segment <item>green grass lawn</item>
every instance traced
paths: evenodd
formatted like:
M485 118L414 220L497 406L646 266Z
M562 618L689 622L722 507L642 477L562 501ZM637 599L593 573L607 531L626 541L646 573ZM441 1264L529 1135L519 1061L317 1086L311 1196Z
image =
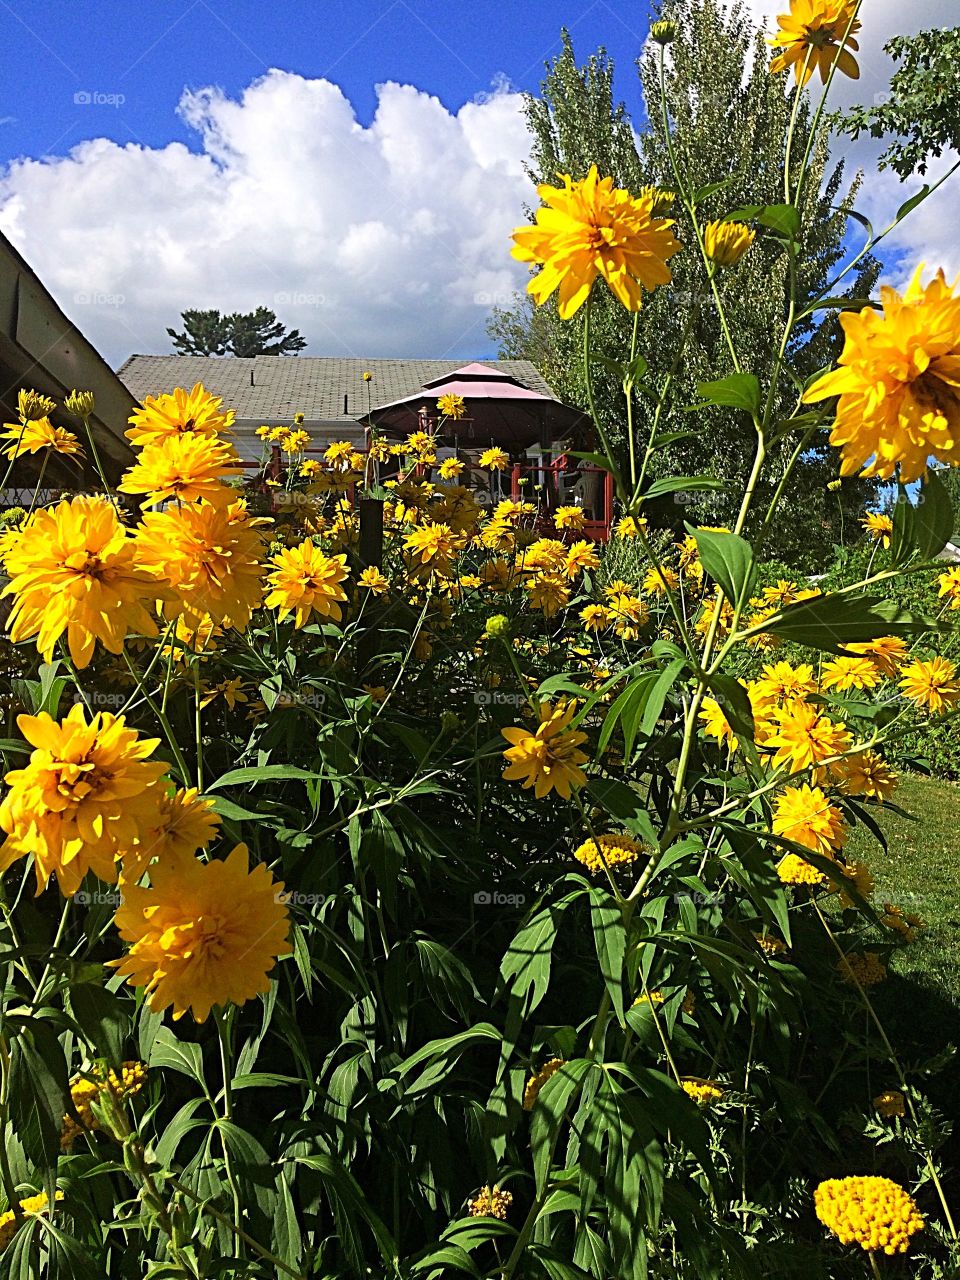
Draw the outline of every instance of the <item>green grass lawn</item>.
M885 855L870 834L857 828L848 847L851 856L858 856L868 863L876 881L875 900L878 906L887 900L924 919L927 926L914 943L899 950L892 959L891 971L914 991L919 987L927 998L937 997L943 1015L953 1008L953 1027L939 1029L944 1039L960 1039L960 784L904 774L892 799L916 818L914 822L884 811L881 824L889 844Z

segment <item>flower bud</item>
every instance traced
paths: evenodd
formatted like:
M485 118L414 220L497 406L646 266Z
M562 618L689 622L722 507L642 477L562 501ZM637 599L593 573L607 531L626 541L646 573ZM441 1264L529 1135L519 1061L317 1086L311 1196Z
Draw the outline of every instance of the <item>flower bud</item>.
M68 412L81 419L89 418L93 414L95 405L93 392L89 391L81 391L73 390L65 402L65 407Z
M675 22L671 20L660 20L653 24L650 31L651 38L661 46L665 46L671 43L674 39L676 34L677 26Z
M485 634L488 638L495 639L504 639L509 635L510 627L509 620L506 615L498 614L488 618L485 625Z
M704 233L704 246L708 258L722 266L732 266L739 262L752 244L755 237L755 231L742 223L734 222L715 221L707 224Z
M20 417L23 422L40 420L49 416L56 409L56 402L32 389L24 389L19 390L18 397L18 405Z

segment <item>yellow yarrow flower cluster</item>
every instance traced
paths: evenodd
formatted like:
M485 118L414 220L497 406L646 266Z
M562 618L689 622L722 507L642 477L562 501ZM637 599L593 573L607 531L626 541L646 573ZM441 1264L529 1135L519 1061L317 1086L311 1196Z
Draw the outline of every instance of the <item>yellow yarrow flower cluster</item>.
M83 1132L97 1130L100 1126L92 1106L106 1094L118 1101L138 1094L147 1082L148 1072L143 1063L136 1061L127 1061L122 1064L119 1076L114 1070L95 1065L71 1083L71 1100L80 1122L69 1115L64 1116L60 1142L62 1150L68 1150Z
M523 1104L523 1109L529 1111L533 1109L542 1088L553 1075L565 1065L565 1059L557 1057L547 1061L536 1073L529 1078L524 1089Z
M822 1224L844 1244L855 1244L865 1251L893 1255L906 1252L910 1246L912 1236L924 1229L925 1223L914 1200L899 1184L885 1177L871 1176L853 1176L821 1182L814 1192L815 1211Z
M477 1195L468 1202L468 1215L478 1217L487 1216L496 1218L500 1220L506 1220L509 1208L513 1201L512 1193L500 1189L497 1185L492 1186L486 1185L481 1187Z
M7 1248L17 1231L17 1218L13 1210L9 1209L0 1214L0 1252ZM23 1218L42 1214L49 1204L48 1196L45 1192L19 1200L20 1213ZM63 1192L58 1189L55 1193L55 1200L60 1202L63 1198Z
M620 834L602 834L595 838L591 837L582 843L574 852L574 857L595 874L600 873L604 868L633 863L638 859L642 850L642 845L630 837Z
M715 1081L696 1077L688 1077L681 1080L681 1086L686 1094L701 1108L708 1109L724 1098L725 1091L722 1085Z
M849 985L864 988L877 985L886 979L887 971L876 952L848 953L837 965L842 980Z

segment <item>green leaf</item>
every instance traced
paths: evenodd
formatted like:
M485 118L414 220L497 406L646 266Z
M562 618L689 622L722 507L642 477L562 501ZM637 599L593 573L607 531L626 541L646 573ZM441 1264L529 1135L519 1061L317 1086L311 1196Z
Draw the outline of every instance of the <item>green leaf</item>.
M540 1195L547 1184L559 1135L571 1102L579 1091L586 1076L596 1065L588 1059L575 1059L565 1063L541 1088L533 1107L530 1129L530 1140L536 1189Z
M714 491L724 488L724 482L714 477L703 475L694 477L682 476L665 477L654 481L641 496L641 501L645 501L671 493L682 492Z
M105 1057L113 1068L123 1062L125 1041L131 1032L131 1023L123 1001L116 994L92 983L76 983L67 989L67 1006L84 1035L91 1057Z
M791 204L773 204L760 206L756 205L742 207L726 215L723 221L754 221L790 239L797 239L801 226L801 216L799 210Z
M741 372L732 374L722 379L698 384L698 393L703 399L704 404L692 405L690 411L703 407L707 404L742 409L753 415L758 415L760 411L760 389L758 379L752 374Z
M179 1040L171 1029L165 1025L159 1025L149 1054L148 1065L154 1067L166 1067L186 1075L203 1085L202 1054L200 1045Z
M207 788L208 792L222 787L269 781L302 780L315 780L324 776L289 765L266 765L257 767L242 768L228 772L211 782Z
M940 625L935 619L914 614L900 608L894 600L868 596L858 597L838 593L816 597L788 606L773 618L763 623L762 629L798 644L826 652L843 653L843 646L867 641L886 635L913 635L920 632L940 629Z
M904 219L930 195L932 189L929 184L924 184L922 189L906 200L897 210L894 220L894 224L898 223Z
M383 1261L388 1270L394 1270L394 1262L398 1256L397 1247L389 1231L369 1203L356 1179L335 1157L325 1154L294 1157L296 1162L317 1171L325 1186L338 1227L338 1233L355 1235L353 1228L354 1222L358 1219L363 1221L372 1233ZM367 1270L365 1266L357 1269Z
M651 687L646 699L640 726L642 732L647 735L652 732L658 721L669 693L686 664L686 658L678 658L668 663Z
M623 967L626 948L626 932L621 907L606 889L596 885L590 892L591 906L591 919L600 970L621 1026L623 1023Z
M69 1092L68 1070L64 1053L54 1028L49 1021L34 1018L29 1026L11 1039L10 1052L9 1107L13 1128L27 1155L35 1163L45 1169L55 1168L60 1149L60 1135Z
M901 485L894 509L890 552L892 566L900 566L915 557L925 561L936 557L953 535L954 515L949 493L935 472L929 472L917 494L915 503L911 502L908 492Z
M687 530L696 540L701 561L705 570L713 580L719 583L728 599L732 602L747 598L751 590L755 569L752 547L745 539L731 532L718 532L694 527L686 523Z

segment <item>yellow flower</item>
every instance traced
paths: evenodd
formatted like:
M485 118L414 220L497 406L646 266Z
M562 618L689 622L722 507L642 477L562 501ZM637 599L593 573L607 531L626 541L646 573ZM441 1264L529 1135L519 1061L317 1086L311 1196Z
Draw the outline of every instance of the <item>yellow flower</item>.
M264 602L267 608L278 608L278 618L281 622L290 612L295 612L295 626L298 630L309 621L312 613L339 623L343 617L339 603L348 599L342 585L348 575L345 554L331 557L326 555L310 541L304 541L299 546L281 551L270 560L274 568L268 579L270 590Z
M913 942L921 930L925 927L925 923L921 917L905 912L898 906L889 902L885 904L881 921L884 925L900 935L907 942Z
M715 221L707 224L704 230L704 246L707 257L721 266L732 266L739 262L753 243L756 234L754 230L742 223L725 221Z
M137 533L137 558L139 565L173 588L181 606L195 615L209 615L217 624L226 622L242 631L262 597L262 540L257 527L266 521L249 517L243 500L227 505L221 502L179 506L146 514Z
M141 739L136 731L127 727L124 718L98 712L87 724L83 703L77 703L60 724L46 713L18 716L18 727L33 749L26 767L7 773L5 780L10 789L0 807L0 826L8 836L0 850L0 873L17 859L33 853L39 893L54 873L64 896L73 896L89 869L107 883L117 880L116 858L124 851L149 840L150 832L158 825L162 791L155 785L166 769L165 763L148 761L160 739Z
M17 1232L18 1227L15 1213L11 1208L0 1214L0 1252L6 1249ZM19 1208L23 1217L35 1216L43 1213L49 1203L48 1196L45 1192L19 1200ZM58 1189L55 1193L55 1201L63 1200L63 1192Z
M568 578L575 579L582 571L594 571L600 568L600 561L595 544L587 540L581 540L572 544L567 553L565 559L564 572Z
M83 452L77 437L68 430L53 425L47 417L16 424L6 423L3 438L14 441L6 451L6 456L11 460L21 454L35 454L44 448L63 456L81 457Z
M890 516L880 513L869 513L862 519L861 524L865 531L870 534L874 541L880 543L885 549L890 547L893 528L893 522Z
M133 425L126 433L127 438L136 446L146 445L159 439L187 434L214 436L231 428L236 417L233 409L221 411L222 398L213 396L198 381L190 392L178 387L173 393L145 397L142 406L127 419Z
M919 706L928 708L932 714L942 714L953 706L960 698L960 685L955 664L949 660L938 656L929 661L916 660L903 669L899 685L907 697Z
M478 1217L487 1216L506 1221L508 1210L513 1200L512 1193L502 1190L497 1186L484 1185L474 1198L468 1201L468 1215Z
M887 977L887 971L875 952L848 953L838 964L842 980L851 986L869 987L881 983Z
M18 411L22 422L35 421L49 416L56 408L56 402L52 399L41 394L34 390L22 388L18 391Z
M213 499L223 491L222 478L242 473L238 457L231 444L209 435L186 434L168 436L144 447L136 464L127 471L118 488L122 493L145 494L142 506L154 505L170 499L192 502L205 498Z
M550 702L540 702L538 712L540 722L534 733L523 727L513 727L502 730L501 735L512 745L503 753L509 764L502 776L509 781L521 781L524 789L533 788L538 799L555 789L562 798L569 800L572 788L582 786L586 781L586 776L580 767L589 757L578 748L586 739L585 733L568 728L576 712L576 705L561 700L555 708Z
M504 471L510 463L509 455L498 447L492 447L480 453L479 466L492 471Z
M621 518L616 525L615 531L617 537L628 540L637 538L642 530L646 528L647 522L645 517L638 518L629 515Z
M764 933L759 935L754 935L755 940L763 954L769 958L774 958L786 954L788 950L786 943L781 939L775 936Z
M640 310L643 288L649 291L672 280L666 261L681 249L671 230L672 221L656 218L652 193L635 198L626 190L614 188L612 177L600 178L595 164L583 180L573 181L569 175L561 175L563 187L539 186L538 193L545 206L537 210L536 225L515 230L513 256L521 261L541 265L542 269L528 284L528 291L540 306L559 288L558 305L560 319L569 319L586 300L595 279L601 275L614 295L631 311Z
M844 725L832 721L815 706L802 703L793 703L775 713L776 730L763 745L774 750L773 765L787 765L792 773L814 768L812 779L816 782L823 771L814 767L829 758L841 755L849 749L852 740Z
M89 665L98 639L110 653L120 654L127 634L155 636L158 628L146 605L158 597L157 585L135 564L135 544L119 521L115 506L99 496L78 496L51 509L36 510L19 531L12 532L4 545L4 563L10 581L2 594L16 597L7 623L14 644L36 635L38 652L50 663L56 642L65 631L71 659L81 670Z
M372 381L373 377L373 373L369 371L364 371L362 375L364 381L368 382Z
M439 476L443 479L456 479L461 475L465 468L465 463L457 458L449 458L441 462L438 469Z
M559 530L570 530L578 532L583 529L585 522L584 510L579 506L559 506L554 513L553 518L555 527Z
M939 575L938 580L939 587L938 596L947 598L951 610L960 609L960 564Z
M94 1131L101 1127L92 1106L106 1095L117 1101L137 1095L147 1082L148 1072L143 1063L136 1061L125 1061L121 1066L119 1075L113 1070L94 1065L71 1082L71 1102L79 1118L80 1124L70 1115L64 1115L60 1141L61 1149L68 1151L76 1139L85 1131Z
M346 461L354 451L355 446L351 442L342 440L332 442L325 451L323 456L328 461L332 463L341 463Z
M777 872L780 879L783 883L793 885L807 885L814 886L822 884L826 877L815 867L800 856L793 853L787 853L780 861L777 866Z
M874 889L874 878L868 866L861 862L851 862L839 868L852 887L864 900L868 900ZM841 904L845 907L855 907L856 903L853 897L841 888L839 895Z
M873 1104L881 1116L888 1119L897 1117L902 1118L906 1115L905 1100L903 1093L897 1090L886 1090L873 1099Z
M561 1058L553 1058L545 1063L537 1073L530 1077L525 1087L523 1101L523 1109L529 1111L533 1109L542 1088L547 1082L559 1069L565 1065L565 1060Z
M703 731L705 736L715 739L719 745L726 745L731 752L738 751L739 741L732 728L720 703L711 697L704 697L698 717L704 723Z
M158 799L157 815L153 825L148 828L141 839L119 852L124 880L128 882L138 882L154 859L169 861L188 858L201 849L205 849L216 835L221 819L214 809L212 800L200 795L196 787L163 793Z
M242 677L236 677L222 681L214 685L203 685L204 695L200 703L201 708L208 706L218 697L222 697L232 712L238 704L249 702L249 700L243 690Z
M405 538L403 547L415 557L423 568L434 571L442 576L449 573L454 555L463 548L465 541L462 535L455 533L448 524L431 522L418 527Z
M680 583L676 571L665 565L662 569L650 568L646 573L643 584L643 590L649 594L660 596L666 596L668 591L675 591Z
M535 574L524 585L529 594L531 607L540 609L547 618L552 617L570 601L570 590L568 581L565 577L555 573L544 572Z
M821 670L820 680L823 689L835 689L840 692L852 689L866 690L875 687L881 677L874 663L866 656L861 657L837 657L825 663Z
M701 1108L708 1109L724 1097L724 1089L720 1084L712 1080L693 1077L688 1077L681 1080L681 1086L686 1094Z
M820 1182L814 1193L815 1210L820 1222L844 1244L856 1244L865 1251L894 1255L909 1250L911 1236L924 1229L925 1224L913 1199L898 1183L884 1177L874 1176L854 1176Z
M888 677L894 677L909 655L907 643L900 637L893 636L879 638L865 642L848 643L845 647L848 652L869 657L881 675Z
M839 71L854 79L859 79L859 66L848 49L859 50L858 41L853 38L862 25L854 16L857 10L856 0L790 0L790 13L779 15L779 32L768 43L783 50L772 62L770 69L774 74L793 66L797 84L805 86L815 70L819 70L822 82L826 83L835 62Z
M289 428L283 425L279 425L272 428L269 432L267 438L269 442L273 443L282 444L289 434Z
M846 826L840 809L830 804L823 790L805 784L799 788L787 787L777 801L772 824L774 834L781 836L824 856L829 856L847 841Z
M654 990L649 992L645 992L638 996L634 1001L632 1007L636 1008L646 1005L655 1006L663 1003L665 998L662 992L658 990Z
M214 1005L240 1004L269 990L269 974L279 957L291 951L287 937L289 921L281 883L275 882L263 863L248 871L248 848L240 843L224 861L158 863L152 873L151 888L128 886L116 915L117 930L131 949L122 959L110 962L133 986L145 988L150 1009L157 1013L172 1005L175 1021L190 1010L196 1022L204 1022Z
M952 465L957 465L960 413L960 297L954 297L941 271L925 288L920 284L921 266L904 298L887 286L882 289L883 312L868 307L859 313L847 312L840 317L846 340L838 369L825 375L802 397L807 404L840 395L830 441L842 450L841 475L849 475L863 467L863 475L889 479L899 466L900 479L907 484L925 475L930 455Z
M640 855L642 847L639 842L625 835L619 834L603 834L596 837L587 839L575 850L573 856L595 874L602 872L605 866L625 865L635 862Z
M263 440L268 438L272 429L269 425L261 425L256 429L254 434L260 439Z
M389 589L389 581L376 566L369 566L362 571L357 580L358 584L377 596L384 595Z
M610 626L613 620L613 613L608 607L597 604L590 604L581 611L580 617L586 631L598 632Z
M466 410L466 402L462 396L454 393L449 393L437 398L437 409L446 417L459 420L465 416Z
M795 668L786 662L764 665L761 676L751 685L751 700L760 709L779 708L797 702L805 702L809 694L817 693L817 686L811 664L802 664Z
M318 474L322 470L321 463L316 459L305 459L299 464L298 471L299 475L306 478L310 478Z
M847 757L835 764L831 770L837 777L841 789L846 795L863 796L882 802L888 800L895 790L898 777L880 756L871 751L863 751Z

